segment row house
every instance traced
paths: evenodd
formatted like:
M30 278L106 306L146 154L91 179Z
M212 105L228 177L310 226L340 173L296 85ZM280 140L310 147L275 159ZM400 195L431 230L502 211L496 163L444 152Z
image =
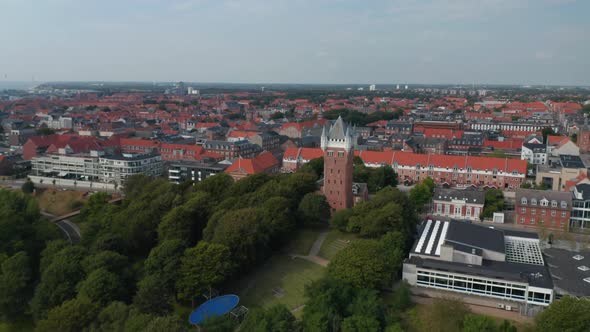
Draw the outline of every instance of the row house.
M432 214L435 216L457 219L474 221L479 219L481 213L483 212L485 200L485 192L474 189L450 189L436 188L433 195L432 206Z
M516 131L535 132L540 131L549 126L554 132L559 132L559 125L554 123L542 124L535 123L531 123L497 122L486 122L478 121L476 122L470 122L466 124L466 128L471 130L482 131L496 131L500 130L505 131Z
M367 151L355 151L355 155L359 156L367 167L379 167L387 165L391 166L398 175L400 181L407 184L416 183L428 177L432 178L435 183L461 187L473 186L482 187L490 187L502 189L511 189L518 188L525 179L527 168L527 162L523 160L502 158L469 156L458 156L435 154L419 154L402 151ZM302 158L297 158L295 153L291 151L288 155L286 152L283 160L284 168L298 167L305 163ZM321 156L321 149L316 149Z
M568 192L546 191L527 189L516 189L515 216L515 222L519 225L561 230L566 231L568 228L572 206L572 193Z

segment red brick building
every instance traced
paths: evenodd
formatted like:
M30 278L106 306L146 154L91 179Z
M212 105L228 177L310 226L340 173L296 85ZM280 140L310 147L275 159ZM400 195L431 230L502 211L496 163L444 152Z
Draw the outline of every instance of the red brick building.
M348 127L344 122L340 116L327 132L324 126L321 138L321 147L324 153L324 178L323 191L329 204L333 210L339 210L353 207L353 185L352 181L354 149L353 137Z
M390 165L398 175L400 182L415 183L427 177L432 178L437 184L446 184L452 186L494 187L500 189L510 189L519 188L525 177L528 163L524 160L488 157L442 155L438 154L419 154L401 151L355 151L354 153L362 159L367 167L380 167L386 165ZM294 162L288 159L283 160L284 164ZM299 165L304 164L303 160L298 159Z
M544 227L550 229L554 229L567 230L568 228L572 205L572 194L568 192L546 191L527 189L518 189L516 192L515 217L515 224L538 227Z

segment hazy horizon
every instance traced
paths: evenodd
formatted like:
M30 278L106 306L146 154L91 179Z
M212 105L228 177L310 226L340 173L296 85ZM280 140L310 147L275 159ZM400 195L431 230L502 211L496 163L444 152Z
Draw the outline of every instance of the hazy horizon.
M342 0L245 1L227 0L91 0L87 1L65 0L4 0L0 5L4 17L0 24L2 45L8 45L0 54L0 82L71 82L187 82L257 84L413 84L590 86L589 41L590 23L585 16L590 10L590 1L574 0L383 0L362 2Z

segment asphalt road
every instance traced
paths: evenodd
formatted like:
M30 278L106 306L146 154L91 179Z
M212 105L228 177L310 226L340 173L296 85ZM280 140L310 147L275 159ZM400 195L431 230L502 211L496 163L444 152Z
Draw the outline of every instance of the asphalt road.
M66 235L71 243L75 244L79 243L81 239L81 235L80 230L77 225L70 221L66 219L54 223L66 234ZM41 211L41 214L45 216L50 220L56 217L55 215L48 213L44 211Z

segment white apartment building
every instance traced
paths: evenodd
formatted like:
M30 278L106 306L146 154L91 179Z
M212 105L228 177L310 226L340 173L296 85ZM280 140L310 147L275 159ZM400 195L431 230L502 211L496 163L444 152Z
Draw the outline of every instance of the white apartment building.
M539 165L543 165L547 163L547 148L545 144L524 143L522 147L521 154L521 160L527 160L529 164Z
M44 155L32 158L32 175L39 176L50 179L67 179L79 181L110 183L118 185L122 185L129 176L140 174L144 174L148 176L156 176L161 174L163 169L160 155L152 154L125 154L118 156L110 155L106 155L101 151L94 151L84 154L67 154L60 149L60 153Z

